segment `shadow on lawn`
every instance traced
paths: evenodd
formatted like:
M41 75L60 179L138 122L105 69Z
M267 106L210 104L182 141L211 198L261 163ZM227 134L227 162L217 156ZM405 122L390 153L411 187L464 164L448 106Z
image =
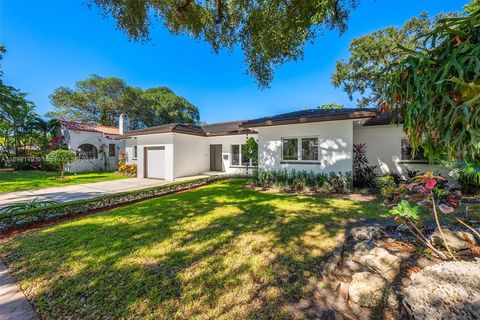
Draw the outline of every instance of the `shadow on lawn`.
M185 193L154 199L62 224L48 229L31 232L9 240L0 249L0 253L20 280L22 286L44 318L58 318L70 315L76 318L122 317L191 318L271 318L299 316L311 317L297 306L302 300L310 301L314 298L305 288L309 282L320 281L321 262L333 245L333 240L346 223L376 214L377 203L338 202L334 199L268 194L243 188L243 180L229 180Z

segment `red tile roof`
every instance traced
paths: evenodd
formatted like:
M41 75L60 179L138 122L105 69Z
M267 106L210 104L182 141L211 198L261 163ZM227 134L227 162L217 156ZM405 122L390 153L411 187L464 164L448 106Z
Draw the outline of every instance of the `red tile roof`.
M69 130L84 131L93 132L97 132L109 135L119 135L120 133L118 128L114 127L100 125L94 124L82 123L71 121L61 120L60 123L63 127Z

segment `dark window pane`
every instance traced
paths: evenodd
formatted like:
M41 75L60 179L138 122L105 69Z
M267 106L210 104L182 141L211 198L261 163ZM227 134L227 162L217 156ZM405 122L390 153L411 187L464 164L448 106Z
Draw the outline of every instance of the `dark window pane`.
M137 149L138 151L137 146L134 146L133 149L133 158L136 159L137 159Z
M240 157L240 150L239 145L233 145L231 146L232 154L232 165L239 165Z
M302 138L302 160L318 160L318 138Z
M295 139L282 139L282 149L283 147L282 154L283 160L298 160L298 139L294 138Z
M90 144L83 144L79 146L76 151L76 155L78 159L97 159L97 148L94 146Z
M109 157L115 157L115 151L116 147L115 144L109 144Z

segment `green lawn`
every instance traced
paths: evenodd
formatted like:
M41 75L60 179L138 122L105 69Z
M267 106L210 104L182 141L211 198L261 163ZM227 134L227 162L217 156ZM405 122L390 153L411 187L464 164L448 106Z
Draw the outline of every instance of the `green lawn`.
M82 319L117 318L170 319L249 319L303 317L309 301L314 300L313 288L320 285L321 261L334 245L336 237L347 222L381 216L379 201L357 202L335 198L318 198L303 196L267 193L244 188L244 180L236 179L219 182L191 191L150 200L81 218L44 229L31 231L6 240L0 246L0 255L14 273L27 297L33 300L43 319L67 318Z
M121 175L114 172L95 172L89 173L67 174L67 180L59 180L59 173L55 172L35 171L0 171L0 194L9 192L44 188L83 183L96 182L121 179L127 178L127 176Z

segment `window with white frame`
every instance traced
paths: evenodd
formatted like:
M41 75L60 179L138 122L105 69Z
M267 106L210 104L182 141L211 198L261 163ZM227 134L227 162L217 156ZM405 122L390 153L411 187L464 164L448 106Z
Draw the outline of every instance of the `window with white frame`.
M137 146L133 146L133 159L137 159L138 151L138 150Z
M231 165L236 166L252 166L256 164L251 159L246 156L246 144L242 144L242 145L238 144L235 144L231 145L231 151L232 155L231 160Z
M282 160L287 161L319 161L319 148L318 137L299 137L297 138L282 138Z

